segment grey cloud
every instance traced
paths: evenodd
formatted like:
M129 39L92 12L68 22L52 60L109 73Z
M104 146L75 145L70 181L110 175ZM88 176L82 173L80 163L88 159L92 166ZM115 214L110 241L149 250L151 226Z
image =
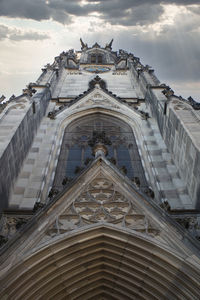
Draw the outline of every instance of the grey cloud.
M46 34L44 34L33 31L22 31L18 29L14 28L11 28L0 24L0 40L8 39L13 41L30 40L42 40L47 39L50 37Z
M6 38L7 38L8 32L8 27L3 25L0 25L0 40L2 40Z
M155 35L152 37L147 33L140 33L133 36L131 30L118 35L115 39L119 48L122 44L124 49L127 49L135 55L141 58L141 61L145 64L151 65L155 70L161 80L168 81L182 81L190 79L192 81L198 81L200 77L200 60L199 62L200 52L199 47L200 33L184 32L183 28L183 32L178 32L171 28L166 31L159 36Z
M113 32L102 32L101 36L98 32L98 39L97 37L97 33L91 33L89 37L88 35L82 37L84 41L88 43L88 45L93 45L96 40L100 45L104 45L114 37L113 50L117 50L121 48L133 53L135 56L140 57L143 64L148 64L155 68L155 72L160 80L167 83L170 82L185 82L192 81L196 82L199 81L200 75L200 47L199 49L200 32L191 31L193 21L200 25L200 21L190 19L190 23L186 18L185 15L181 15L174 26L168 25L159 34L152 31L142 32L139 27L130 28L126 28L126 30L120 28ZM182 23L182 17L186 21Z
M113 25L121 25L128 26L145 25L154 23L159 20L159 18L162 14L164 11L163 7L159 5L155 5L143 4L144 5L139 5L133 8L127 8L127 9L123 11L121 7L118 7L114 9L110 12L109 11L105 9L103 16L101 18L105 20Z
M189 9L189 10L195 14L199 15L200 13L200 6L194 6L196 7L192 6L187 8Z
M14 1L0 0L0 16L18 17L37 20L43 20L52 19L58 22L65 24L72 22L71 16L86 16L90 13L95 12L99 12L101 15L101 19L112 24L118 24L126 26L150 24L156 22L162 14L163 10L161 4L169 4L186 5L190 6L193 4L199 4L199 0L164 0L166 1L158 0L106 0L88 0L87 5L82 5L80 0L69 1L65 0L51 0L47 1L43 0L22 0Z

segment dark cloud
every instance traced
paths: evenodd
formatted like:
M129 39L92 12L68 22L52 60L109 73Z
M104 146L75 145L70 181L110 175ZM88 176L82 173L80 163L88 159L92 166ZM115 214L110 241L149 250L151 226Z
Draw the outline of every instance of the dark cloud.
M190 31L187 31L188 25L186 23L186 31L183 25L180 31L174 30L174 27L165 28L165 31L160 33L159 35L142 32L133 34L132 30L123 31L118 33L115 37L113 45L117 49L122 47L131 52L136 56L140 57L143 63L151 65L155 70L161 80L178 81L185 81L189 79L192 81L199 81L200 75L200 59L199 61L200 53L199 44L200 36L200 32L191 33ZM109 40L111 36L107 38Z
M102 6L101 10L102 14L101 18L105 20L109 23L113 25L117 25L132 26L140 25L141 26L154 23L159 20L160 17L164 11L163 7L160 5L150 5L147 3L133 7L129 7L128 4L126 9L124 9L123 2L121 2L121 5L117 5L116 7L109 11L108 7L102 5Z
M200 5L198 6L189 6L188 9L195 14L200 15Z
M95 1L97 0L88 0L86 5L83 5L80 0L67 1L67 0L23 0L12 1L4 0L0 0L0 15L2 16L17 17L36 20L45 20L52 19L63 24L67 24L72 22L71 16L88 16L88 14L96 12L100 13L100 18L112 24L118 24L126 26L140 25L151 24L155 22L159 19L163 12L162 4L173 4L190 6L194 4L199 4L199 0L156 0L103 0ZM193 7L189 9L197 13L198 9Z
M30 40L42 40L47 39L50 37L46 34L44 34L33 31L23 31L15 28L11 28L0 24L0 40L8 39L13 41Z

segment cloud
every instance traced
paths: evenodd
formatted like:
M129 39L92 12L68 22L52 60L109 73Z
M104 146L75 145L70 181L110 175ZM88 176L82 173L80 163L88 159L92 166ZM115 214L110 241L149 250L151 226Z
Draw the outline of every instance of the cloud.
M36 40L34 41L48 39L49 37L47 34L34 31L23 31L19 29L15 28L13 28L0 24L0 40L3 40L8 39L12 41L32 40Z
M146 64L152 65L161 81L172 82L197 82L200 77L199 47L200 33L200 7L199 0L126 0L89 0L85 1L75 0L20 0L14 1L0 0L0 16L6 16L12 18L20 18L39 21L46 20L56 21L59 23L51 22L26 22L22 21L26 26L31 23L31 28L36 25L35 31L19 29L6 26L10 21L0 26L0 40L9 39L13 41L30 40L42 40L48 38L48 34L37 31L37 28L50 31L52 29L51 39L48 41L55 50L55 55L57 55L57 50L64 46L64 50L73 47L80 47L79 42L79 34L91 47L96 41L103 46L114 37L113 47L117 50L122 48L131 52L140 57L142 62ZM21 43L12 43L13 47L20 44ZM68 26L60 26L63 24ZM63 37L64 31L66 35ZM52 26L52 28L46 26Z
M189 6L188 9L189 10L195 14L199 15L200 13L200 5L197 6L195 5L191 6Z
M70 24L72 21L72 16L89 16L93 13L99 13L99 18L111 24L117 24L127 26L152 24L158 21L164 11L162 5L171 4L190 6L190 10L198 12L199 8L198 9L199 0L164 0L166 1L158 0L104 0L89 0L85 3L80 0L68 0L70 1L62 0L22 0L14 1L0 0L0 16L6 16L14 18L18 17L19 18L31 19L39 21L52 19L63 24ZM197 7L192 8L191 5L197 5Z

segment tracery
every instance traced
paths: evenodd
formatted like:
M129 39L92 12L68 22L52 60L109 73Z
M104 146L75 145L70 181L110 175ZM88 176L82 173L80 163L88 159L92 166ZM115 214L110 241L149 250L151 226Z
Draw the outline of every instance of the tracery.
M129 126L124 122L114 117L104 115L100 113L97 113L89 116L86 116L71 123L65 130L54 181L54 188L60 190L62 187L63 179L67 177L71 179L77 176L77 174L81 171L94 159L93 146L92 140L93 141L96 134L101 137L101 143L105 144L107 149L107 154L106 158L122 172L130 178L136 180L142 190L147 189L147 184L134 134Z

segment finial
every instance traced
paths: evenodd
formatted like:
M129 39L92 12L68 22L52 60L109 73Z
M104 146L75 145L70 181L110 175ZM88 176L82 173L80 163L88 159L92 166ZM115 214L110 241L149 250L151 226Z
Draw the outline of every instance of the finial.
M3 95L0 97L0 103L4 101L6 97Z
M81 46L81 50L85 50L88 49L88 45L83 42L82 38L80 38Z
M105 49L109 49L112 50L112 47L113 39L109 42L111 43L106 44Z

